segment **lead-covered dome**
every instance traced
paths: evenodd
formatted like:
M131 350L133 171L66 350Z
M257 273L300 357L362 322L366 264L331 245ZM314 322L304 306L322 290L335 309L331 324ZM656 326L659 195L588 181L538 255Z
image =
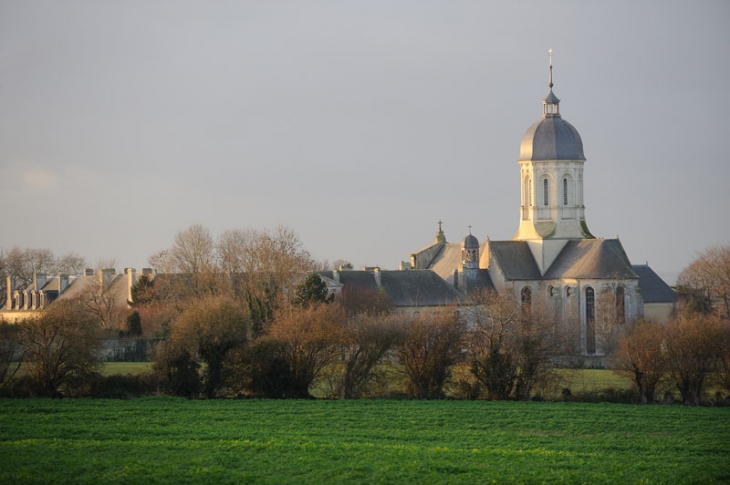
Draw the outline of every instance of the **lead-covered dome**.
M462 245L463 249L479 249L479 242L477 238L471 234L470 234L465 237L465 238Z
M559 110L560 101L554 94L552 90L552 62L550 68L550 89L548 94L543 100L543 118L532 125L523 136L520 148L520 161L552 160L585 160L582 141L576 129L561 117Z
M552 160L585 160L582 141L578 131L558 114L544 116L541 120L533 124L527 131L521 140L519 161Z

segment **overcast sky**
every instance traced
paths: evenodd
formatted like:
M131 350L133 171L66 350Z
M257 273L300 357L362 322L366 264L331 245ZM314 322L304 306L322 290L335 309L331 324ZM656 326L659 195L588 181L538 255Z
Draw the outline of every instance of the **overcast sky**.
M579 131L584 142L586 219L596 237L620 238L634 264L647 262L669 281L705 247L730 242L730 33L730 1L580 2L396 1L14 1L0 0L0 247L48 247L58 254L75 251L91 262L114 258L118 267L144 267L150 255L171 245L176 232L200 222L215 236L229 228L267 229L281 224L294 229L314 257L393 269L412 252L432 242L440 218L449 242L462 241L470 226L480 240L512 239L519 225L520 181L517 161L522 134L540 117L548 80L548 49L554 49L554 92L561 100L561 115Z

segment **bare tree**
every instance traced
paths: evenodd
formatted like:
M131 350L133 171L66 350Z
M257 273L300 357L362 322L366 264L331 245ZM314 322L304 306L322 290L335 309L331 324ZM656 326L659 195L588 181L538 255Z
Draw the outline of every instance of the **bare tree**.
M230 275L239 275L250 271L255 265L254 260L256 257L254 249L258 233L252 229L232 229L224 232L219 236L215 248L216 255L221 270Z
M619 338L615 355L613 359L613 366L617 373L631 379L633 385L639 396L641 403L654 402L657 387L665 378L667 370L667 359L665 344L666 330L663 325L657 322L644 320L639 320L629 326L627 331Z
M73 252L70 252L58 258L55 263L55 272L70 275L77 275L82 274L87 265L86 261L84 257Z
M419 399L438 399L444 397L443 388L450 375L450 367L457 361L463 346L463 339L465 332L465 325L455 314L454 309L447 309L431 314L418 314L405 324L405 336L397 348L397 353L409 382L408 387L408 394Z
M668 372L681 395L683 402L698 403L709 377L717 370L718 358L720 351L718 347L722 340L720 321L717 317L696 314L692 315L681 315L667 325L665 345Z
M3 388L14 376L20 368L22 361L23 352L19 342L19 325L1 324L0 325L0 388Z
M249 338L250 319L247 311L238 304L226 298L218 297L209 298L192 302L189 308L182 313L174 323L170 340L172 344L186 349L190 355L199 357L203 364L203 392L207 398L215 398L225 380L225 362L229 352L247 343ZM180 352L171 352L167 356L179 357Z
M109 278L102 276L101 270L98 276L99 280L96 284L90 285L83 297L87 310L99 323L102 328L115 328L120 327L123 322L126 305L120 302L120 300L113 290L114 278Z
M104 269L115 268L116 266L116 262L115 258L98 258L94 264L94 268L97 272Z
M171 247L155 254L149 258L149 264L159 272L168 276L160 281L157 289L159 295L166 299L185 299L190 297L201 298L205 295L214 295L220 293L222 276L217 267L215 258L214 243L208 229L201 225L197 224L191 226L184 230L177 233Z
M717 343L718 352L718 372L717 372L719 384L726 392L730 393L730 321L720 321L719 340Z
M375 369L381 362L384 357L394 346L402 341L405 335L401 316L375 316L364 314L347 319L344 327L341 347L343 352L343 374L338 387L340 388L337 394L347 399L357 399L361 397L372 377Z
M705 313L713 312L725 319L730 319L730 244L708 248L703 253L681 272L677 280L678 293L685 301L687 308L690 312Z
M31 378L38 383L44 392L50 395L56 395L61 387L67 384L74 378L84 378L98 367L98 356L102 346L96 321L88 313L82 300L63 300L56 303L37 317L25 320L20 325L21 332L20 341L23 346L27 371Z
M552 370L552 359L562 353L572 336L560 329L553 311L540 303L528 300L520 304L513 296L501 296L491 291L473 296L471 307L464 310L467 318L473 322L473 338L471 344L471 371L492 399L507 399L514 393L515 397L524 400L529 399L535 386L549 379Z
M478 381L485 389L490 399L501 400L508 399L512 393L517 375L518 367L517 359L514 355L514 328L518 326L522 313L520 308L515 299L502 298L494 292L478 293L472 297L472 306L466 309L467 318L473 323L471 345L471 370Z
M313 261L294 232L284 226L262 232L258 232L250 229L225 231L219 239L216 248L219 263L228 276L229 286L235 296L244 299L249 307L254 324L254 334L258 336L271 321L275 310L287 306L293 297L300 277L313 269Z
M209 271L215 267L213 240L207 228L201 225L197 224L177 233L172 247L170 248L169 255L171 262L174 266L174 271L186 274L197 275Z
M340 347L342 323L345 317L338 305L319 304L303 308L292 308L279 311L270 328L267 339L278 343L280 355L287 364L292 375L291 388L288 397L311 398L309 391L312 384L321 374L324 369L342 352Z
M19 287L27 287L33 283L35 273L49 273L55 271L56 263L55 257L50 249L40 249L12 247L8 251L4 253L4 263L6 275L15 277Z

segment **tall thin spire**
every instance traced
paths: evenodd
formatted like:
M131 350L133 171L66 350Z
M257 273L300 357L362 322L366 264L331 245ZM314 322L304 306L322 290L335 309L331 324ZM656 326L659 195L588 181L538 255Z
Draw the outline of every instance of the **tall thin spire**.
M549 87L552 91L553 83L553 78L552 71L553 67L552 62L552 56L553 52L552 48L550 49L549 50L549 60L550 58L549 67Z
M553 50L549 48L549 90L548 94L545 99L543 99L543 117L552 116L559 117L559 104L560 100L555 96L552 90L553 86L553 71L552 58Z

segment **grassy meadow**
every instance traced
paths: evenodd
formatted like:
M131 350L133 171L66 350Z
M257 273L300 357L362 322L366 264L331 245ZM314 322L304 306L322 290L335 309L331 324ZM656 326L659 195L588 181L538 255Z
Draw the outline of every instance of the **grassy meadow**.
M129 400L49 399L0 400L0 483L154 483L165 484L204 483L470 483L730 483L730 412L729 408L538 402L367 400L352 401L194 400L160 397Z

